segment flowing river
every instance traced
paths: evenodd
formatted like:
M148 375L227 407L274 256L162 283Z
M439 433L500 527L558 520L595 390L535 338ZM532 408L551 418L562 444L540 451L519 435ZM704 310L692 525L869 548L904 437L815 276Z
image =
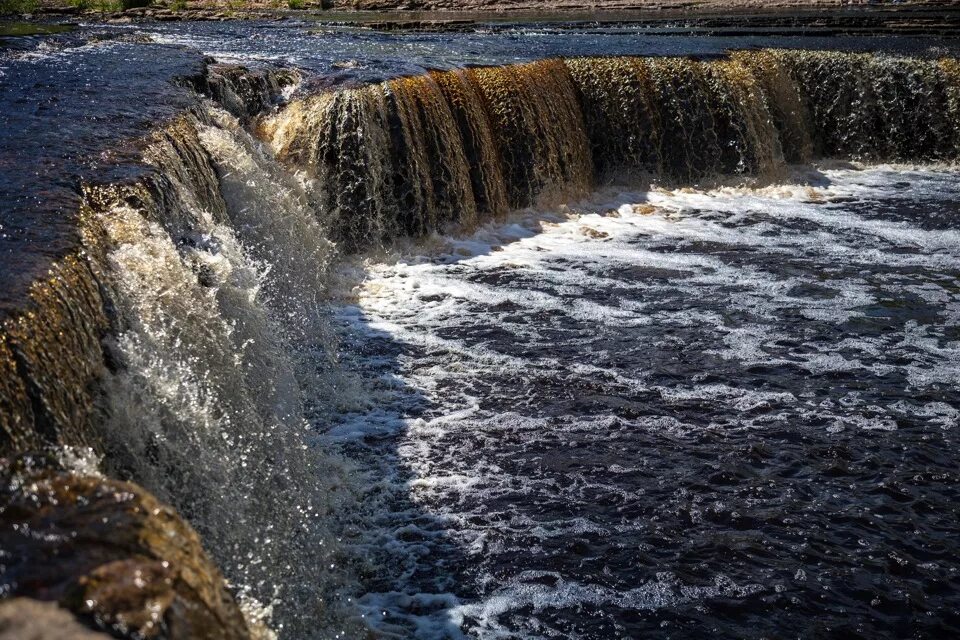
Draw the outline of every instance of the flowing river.
M74 472L130 480L169 504L196 529L251 623L283 638L871 638L944 638L960 634L960 504L956 434L960 421L960 66L956 38L696 37L648 35L629 27L478 26L456 33L384 33L349 25L279 22L82 25L70 33L0 40L0 373L0 456L52 447ZM14 570L0 564L3 594L23 588Z
M529 213L462 238L438 237L382 261L358 262L344 277L361 275L338 313L348 360L361 371L375 408L348 416L331 432L350 455L366 461L371 508L361 544L387 571L359 601L382 628L429 637L542 637L589 638L693 637L706 628L723 637L933 637L956 624L957 427L960 422L960 236L954 228L960 205L956 172L881 166L861 171L835 168L800 177L808 186L608 193L554 213Z

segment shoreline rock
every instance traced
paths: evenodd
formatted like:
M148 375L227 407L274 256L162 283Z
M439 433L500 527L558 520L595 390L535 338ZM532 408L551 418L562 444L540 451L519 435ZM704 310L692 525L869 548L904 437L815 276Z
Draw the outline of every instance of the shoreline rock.
M120 637L139 638L245 640L252 636L236 600L226 589L224 578L203 549L198 535L179 515L137 485L93 475L79 474L60 469L45 457L22 456L2 466L6 469L0 481L0 548L4 559L0 566L0 588L7 596L57 604L89 627Z

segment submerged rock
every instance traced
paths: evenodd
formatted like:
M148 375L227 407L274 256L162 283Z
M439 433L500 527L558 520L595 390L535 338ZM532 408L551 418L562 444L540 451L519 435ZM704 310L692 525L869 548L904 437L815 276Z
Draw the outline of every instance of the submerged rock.
M234 597L227 591L223 577L204 552L196 532L172 510L135 484L46 468L38 468L31 460L22 458L11 464L0 484L0 588L4 594L58 603L88 624L120 636L151 638L207 638L229 640L250 637L250 632Z

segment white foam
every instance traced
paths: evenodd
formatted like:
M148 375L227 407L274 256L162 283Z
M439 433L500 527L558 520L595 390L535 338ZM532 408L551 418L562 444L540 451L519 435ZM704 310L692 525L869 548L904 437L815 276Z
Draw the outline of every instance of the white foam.
M668 572L659 573L656 579L627 590L617 590L596 584L565 581L561 576L548 572L526 572L514 577L513 583L477 603L465 604L452 609L449 615L456 626L461 627L468 618L477 621L473 633L480 638L514 637L511 628L503 623L502 618L513 611L532 611L536 613L549 609L579 608L587 606L624 609L630 611L649 611L707 600L714 597L741 598L763 591L760 585L737 585L724 575L718 575L711 586L687 585L680 583L674 575ZM553 586L531 581L546 578L554 580Z
M960 313L957 291L934 278L958 271L960 236L885 216L881 207L897 178L914 182L916 198L955 198L954 173L882 167L867 170L827 169L820 177L828 186L603 193L556 211L519 211L505 223L489 223L467 237L434 235L422 243L400 244L392 254L353 259L338 270L339 322L367 355L355 356L374 408L345 415L333 427L332 436L368 464L370 512L362 520L375 533L354 542L369 562L403 568L359 599L368 626L395 637L516 637L518 627L535 636L540 612L589 607L650 611L662 607L694 607L714 597L746 598L766 589L764 578L740 586L719 575L713 586L683 585L667 574L622 589L531 567L552 541L638 533L644 522L606 523L583 512L597 494L616 505L643 500L625 484L647 464L633 450L608 460L605 474L565 465L564 448L605 441L624 430L665 438L696 438L701 432L808 428L875 438L896 437L902 418L939 430L955 427L960 416L947 402L888 402L855 391L820 397L798 381L873 376L905 380L909 387L935 393L938 385L956 385L960 345L945 339L944 326ZM452 553L477 564L476 585L439 587L421 576ZM890 304L908 293L932 307L940 322L896 321L904 305ZM796 387L759 388L742 375L719 383L713 369L738 372L753 368L776 384L780 370ZM735 513L742 505L716 501L689 508L697 523L711 513ZM646 355L704 361L703 370L672 374L673 361L642 360ZM569 515L533 517L531 504L564 505ZM512 553L529 560L514 570L499 559ZM618 401L638 415L617 417ZM643 344L604 341L624 334ZM526 462L519 472L510 451Z

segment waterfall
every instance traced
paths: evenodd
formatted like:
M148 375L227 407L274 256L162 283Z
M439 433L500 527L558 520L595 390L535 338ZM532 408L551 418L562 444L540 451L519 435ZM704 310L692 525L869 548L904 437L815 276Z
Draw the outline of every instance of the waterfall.
M329 520L351 498L346 466L315 442L325 412L344 398L336 370L336 346L324 321L327 271L335 255L455 225L468 228L513 209L561 203L614 180L696 185L731 176L740 181L776 179L791 164L827 157L871 161L955 161L960 150L960 68L957 61L798 51L749 51L710 61L681 58L580 58L445 71L301 96L275 111L254 117L295 82L295 73L249 75L216 68L199 89L214 98L151 135L144 156L152 172L134 184L87 188L79 226L84 249L57 262L46 279L35 284L24 312L5 321L0 346L0 449L17 453L52 443L95 449L109 475L134 480L177 508L196 528L236 589L251 603L279 604L274 626L292 637L308 636L335 616L333 600L349 578L329 569L341 562Z
M0 390L0 451L7 453L42 448L45 443L56 442L79 447L97 447L94 425L96 420L94 383L104 373L104 354L99 340L109 324L95 275L82 255L70 255L52 267L46 278L31 285L29 301L23 313L4 322L0 348L0 371L3 375Z
M151 182L130 192L103 196L88 221L88 244L102 253L102 281L117 328L106 342L111 371L103 378L103 419L99 427L106 471L112 476L132 479L172 505L195 526L250 610L277 609L274 628L305 638L320 620L334 625L330 601L341 587L328 568L339 563L335 540L326 521L347 491L342 463L311 444L302 389L323 394L322 378L329 367L331 345L321 310L324 274L332 252L295 179L276 165L234 117L210 105L199 117L187 117L155 135L145 155L156 171Z
M682 58L578 58L440 72L363 87L326 92L297 101L258 122L258 129L283 163L310 176L317 212L348 250L405 233L422 234L454 221L466 225L517 208L575 198L606 182L643 180L679 184L703 183L728 175L769 181L782 176L787 165L819 158L844 158L862 161L950 161L957 156L958 76L956 61L826 52L765 50L736 52L724 59L704 61Z
M450 107L460 132L464 154L467 159L474 199L479 216L496 218L505 215L509 207L501 163L496 150L494 133L479 87L471 80L469 71L461 70L450 72L432 74L433 79L439 86Z
M465 149L452 111L439 86L431 77L400 79L379 85L321 95L293 106L275 120L264 124L278 156L298 166L310 167L314 181L314 197L335 239L349 249L359 247L370 237L389 237L399 233L422 234L452 220L467 222L477 215Z
M518 208L537 203L544 204L585 195L591 185L592 163L582 115L575 92L575 86L565 65L559 61L550 60L522 65L472 70L471 74L488 108L495 133L495 143L502 159L510 206Z

